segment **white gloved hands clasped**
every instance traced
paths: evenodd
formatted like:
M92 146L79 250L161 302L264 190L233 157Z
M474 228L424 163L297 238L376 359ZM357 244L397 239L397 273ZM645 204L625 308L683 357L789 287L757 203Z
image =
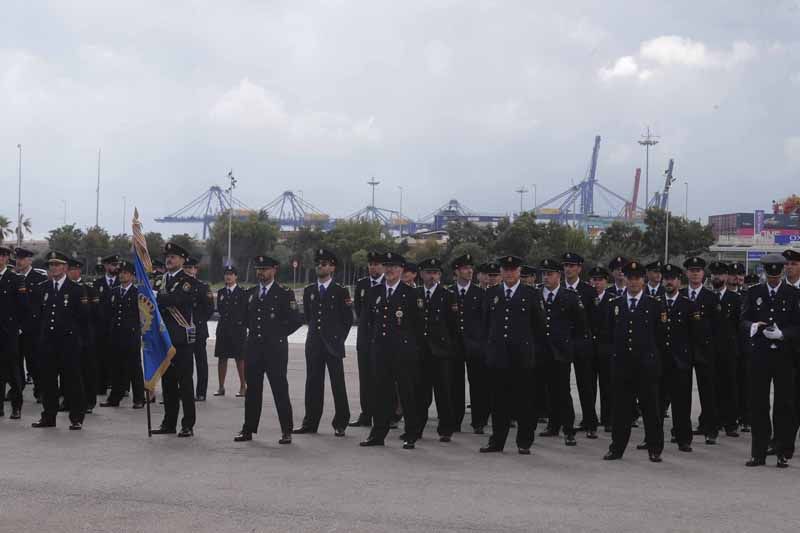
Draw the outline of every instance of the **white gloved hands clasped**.
M768 328L763 331L765 337L771 340L780 340L783 338L783 334L777 325L773 325L775 326L771 329Z

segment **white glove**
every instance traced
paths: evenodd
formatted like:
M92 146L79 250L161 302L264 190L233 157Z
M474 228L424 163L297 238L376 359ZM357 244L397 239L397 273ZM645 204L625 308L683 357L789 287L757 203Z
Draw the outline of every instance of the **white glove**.
M759 323L754 323L751 325L750 336L751 338L755 336L757 334L759 326Z
M771 340L780 340L783 338L783 334L776 324L773 329L764 329L763 333L765 337Z

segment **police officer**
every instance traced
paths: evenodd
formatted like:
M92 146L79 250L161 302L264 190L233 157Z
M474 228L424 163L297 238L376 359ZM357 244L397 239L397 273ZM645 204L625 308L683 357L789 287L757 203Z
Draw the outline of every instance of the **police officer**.
M601 265L597 265L588 272L595 294L591 304L591 311L589 323L592 339L596 372L599 386L600 406L600 424L604 426L604 432L611 432L611 411L612 401L610 367L613 350L613 338L609 328L610 303L617 297L608 289L609 273L607 269Z
M790 249L786 249L782 254L786 261L784 268L786 283L800 292L800 252ZM800 342L795 345L795 422L794 440L793 438L787 452L787 457L790 458L794 453L794 445L800 424Z
M633 259L623 268L626 284L624 296L616 299L611 303L610 327L614 340L614 352L611 365L613 400L613 419L612 440L608 453L604 457L605 461L621 459L629 441L631 431L630 414L634 398L638 396L645 427L645 435L650 461L660 463L663 446L663 422L659 397L659 381L661 370L661 358L657 345L658 330L668 319L665 308L657 299L647 295L644 289L646 272L644 265Z
M119 283L117 275L118 264L120 259L118 255L111 255L101 259L104 274L97 277L92 285L99 295L99 303L97 307L96 326L96 355L98 372L96 393L100 395L105 395L111 383L111 363L113 356L110 350L110 341L109 337L111 318L111 297L114 287Z
M111 345L115 360L111 393L101 407L118 407L127 389L132 388L133 409L141 409L144 405L144 385L141 356L141 332L138 302L138 289L135 285L135 267L133 263L123 260L119 264L119 284L114 288L111 300Z
M237 442L250 441L258 429L263 401L263 384L265 373L269 382L279 419L282 433L279 444L290 444L292 440L293 418L287 379L288 351L288 337L303 324L298 311L293 290L281 286L276 280L278 261L265 255L259 255L254 260L258 284L248 291L247 315L248 319L248 335L246 343L246 373L247 389L245 399L245 419L241 432L233 439Z
M714 322L711 326L716 335L713 344L714 354L715 386L719 423L729 437L738 437L738 401L739 397L737 372L740 358L740 338L739 331L740 325L741 299L740 295L727 289L727 280L730 275L728 265L719 261L709 263L708 269L711 275L711 283L716 301L716 312L712 315Z
M501 275L501 267L498 261L490 261L485 264L485 278L486 288L494 287L500 284L502 280Z
M775 447L778 468L788 468L788 454L791 449L795 431L794 422L794 345L800 337L800 294L783 281L782 274L786 260L782 255L770 254L760 258L767 277L767 282L751 287L744 297L742 305L742 327L749 340L752 432L751 458L746 464L750 466L764 466L770 437L770 386L774 387L773 410Z
M621 256L617 256L609 262L608 268L611 272L613 284L608 288L615 296L619 297L624 295L626 287L626 279L622 268L627 264L627 260Z
M215 356L218 360L218 371L219 387L214 396L224 396L228 359L234 359L239 378L240 388L237 397L244 397L246 392L244 348L247 332L247 295L245 289L238 285L238 270L233 266L229 265L224 268L224 280L225 286L218 290L216 300L219 317L216 329Z
M441 284L442 264L438 258L428 258L419 263L423 285L417 289L417 300L423 302L423 323L424 329L420 357L420 377L417 390L417 406L419 410L419 431L417 439L421 438L428 419L428 411L435 396L438 419L437 431L441 442L449 442L456 428L453 404L452 388L453 374L453 341L455 334L458 307L454 293Z
M522 265L521 270L521 282L524 284L535 287L537 283L536 269L534 267L527 265Z
M399 395L405 421L405 434L404 449L415 449L416 436L420 433L419 410L416 404L415 387L419 376L420 352L423 341L423 315L424 301L419 298L415 290L401 281L404 259L399 253L387 252L383 259L385 277L384 284L371 287L366 293L361 317L362 325L368 334L374 381L374 399L373 424L368 438L361 442L360 446L383 446L394 409L395 384Z
M681 292L697 304L701 319L708 322L707 330L711 331L711 339L704 345L698 344L695 349L693 361L701 407L701 411L698 421L698 426L694 433L696 435L705 435L706 444L715 445L718 434L718 421L715 367L716 356L711 340L717 343L720 339L715 328L719 326L719 322L716 316L718 302L713 292L703 286L706 264L706 260L696 256L690 256L683 264L689 284Z
M10 398L12 411L11 418L17 419L21 418L22 396L22 386L23 378L19 355L19 341L20 321L27 307L27 288L22 277L15 273L8 265L11 253L9 248L0 246L0 416L4 416L5 384L8 383L10 388L8 393Z
M50 280L42 282L40 289L42 296L42 316L38 351L40 375L42 383L43 411L40 420L31 425L36 428L55 427L58 409L59 387L59 372L61 376L61 385L69 408L70 430L81 430L85 415L86 405L80 358L82 341L81 336L81 323L85 319L89 303L81 287L66 277L67 265L67 257L60 252L52 251L47 254L48 269Z
M183 408L180 431L177 437L192 437L196 418L194 395L192 346L194 342L195 327L191 318L196 297L195 280L183 271L183 266L190 253L174 242L168 242L164 249L165 254L166 272L157 295L159 311L169 333L175 352L170 364L162 376L162 387L165 410L164 417L159 428L153 430L151 434L176 434L179 410Z
M518 424L516 443L519 454L529 455L535 436L536 424L535 393L536 375L536 334L543 326L543 312L537 290L520 282L522 259L515 256L506 256L499 259L502 271L503 282L486 290L483 303L484 325L486 336L486 363L489 377L492 411L492 433L486 446L480 449L481 453L502 452L505 446L512 418L516 418Z
M402 278L402 282L413 288L417 288L417 280L419 273L419 268L417 264L409 261L407 261L404 266Z
M357 337L357 355L359 382L359 396L361 412L357 420L348 425L355 427L368 427L372 425L373 412L371 401L374 396L373 385L373 373L371 366L369 333L367 329L366 322L362 320L362 313L367 302L367 294L372 287L383 284L384 277L383 254L371 250L367 255L368 269L368 275L357 280L355 287L354 304L355 315L358 322Z
M206 401L208 381L207 340L209 336L208 321L214 311L214 298L209 285L198 279L199 265L199 259L190 256L184 265L184 271L195 280L194 286L197 293L195 297L193 311L193 318L196 329L196 336L193 351L197 376L197 381L195 397L195 401Z
M82 343L80 357L82 372L82 378L86 400L86 414L92 413L96 404L97 388L96 335L95 328L98 320L97 311L99 304L99 297L92 284L83 280L82 275L83 262L69 257L67 275L69 279L80 286L83 293L82 300L85 298L88 302L87 311L81 322L81 335ZM117 357L114 352L111 357Z
M292 433L317 433L323 411L325 374L326 366L330 380L335 409L332 423L336 437L344 437L346 428L350 419L350 413L345 381L343 361L345 354L345 342L353 324L353 304L348 289L333 280L338 261L336 255L326 249L318 249L315 254L317 281L304 288L303 301L303 308L308 329L305 346L306 365L307 371L305 389L305 415L301 426Z
M591 331L588 325L592 312L593 303L596 293L592 287L580 278L582 272L584 261L583 257L574 252L565 252L562 257L562 266L564 273L562 287L577 294L582 305L585 318L582 338L575 339L574 365L577 385L582 414L582 420L579 425L580 429L586 431L587 437L591 439L597 438L598 419L596 414L597 380L596 364L591 336Z
M37 372L35 352L36 352L35 343L38 335L40 304L35 288L42 282L46 280L47 276L39 271L32 268L32 260L34 253L30 250L17 247L14 251L16 259L15 270L24 280L28 302L21 318L20 347L19 351L20 361L24 360L24 365L27 371L27 382L32 382L34 386L34 396L39 399L39 389L36 378ZM23 362L20 367L22 370Z
M692 359L696 342L701 341L709 333L701 329L708 324L701 320L697 304L680 293L681 277L683 273L681 268L672 264L665 264L662 268L664 295L660 298L666 308L667 321L660 333L658 347L662 351L663 371L661 408L664 409L665 402L662 398L668 394L670 398L673 426L673 437L680 451L691 452L692 433L691 420L692 386Z
M647 284L645 289L650 296L655 297L660 297L664 295L665 289L662 284L662 272L663 262L660 260L656 260L646 265L647 279Z
M457 306L457 325L453 343L454 353L453 400L456 431L460 431L465 412L466 399L464 374L466 365L466 376L469 383L469 395L471 407L471 425L475 434L484 434L484 429L488 422L489 412L489 388L487 372L484 359L484 349L485 345L482 312L484 292L473 281L473 257L469 253L454 259L451 265L456 279L452 289L455 293Z
M561 285L562 263L554 259L543 259L538 266L543 278L543 285L539 292L540 300L537 304L544 312L544 334L539 337L540 346L538 363L543 372L539 373L539 380L547 382L549 403L548 426L539 436L551 437L556 436L563 430L566 446L575 446L575 416L571 391L571 367L575 357L576 343L584 350L582 343L586 340L586 317L582 301L577 292L565 289ZM588 438L596 438L596 434L593 430ZM596 421L588 420L587 423L596 425Z

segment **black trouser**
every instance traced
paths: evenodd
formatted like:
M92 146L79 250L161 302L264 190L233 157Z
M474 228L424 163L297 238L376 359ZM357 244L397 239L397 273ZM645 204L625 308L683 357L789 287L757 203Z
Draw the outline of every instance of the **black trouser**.
M69 411L69 418L72 423L83 423L86 407L86 401L82 379L82 370L80 358L80 349L77 339L71 337L45 339L39 347L38 358L38 367L40 374L43 410L42 415L42 420L48 422L55 422L59 406L59 373L61 377L61 385Z
M207 393L208 381L207 341L207 337L197 337L193 346L193 350L197 376L196 397L205 397Z
M795 434L795 390L793 362L791 356L782 350L772 350L768 352L761 352L751 355L750 379L752 430L751 456L760 459L765 458L770 439L770 386L774 386L773 404L772 408L773 412L775 448L777 454L786 455L792 451Z
M544 378L547 382L549 407L548 418L548 428L554 431L562 429L565 435L574 435L575 431L574 425L575 415L571 391L571 363L558 360L548 354L544 366Z
M640 376L636 371L631 374L612 373L613 402L612 417L612 442L609 450L620 454L624 453L631 436L631 407L636 397L638 397L645 428L645 440L649 451L659 453L663 451L664 442L663 421L659 393L658 378L645 375Z
M535 400L535 373L533 369L488 369L492 408L492 433L489 444L500 448L504 448L508 435L511 419L516 417L517 427L516 443L518 448L529 448L534 441L537 419Z
M490 398L490 388L488 370L483 359L478 357L467 359L466 364L467 377L469 382L469 396L471 408L471 427L476 428L482 428L487 425L491 407ZM457 409L460 404L464 410L465 405L463 395L454 401ZM464 385L463 375L455 377L455 382Z
M96 406L97 386L97 365L94 344L91 343L84 347L81 356L82 375L84 388L84 393L86 400L88 409L92 409Z
M35 334L23 331L19 337L19 366L22 376L22 389L24 389L26 381L26 373L32 379L34 386L34 395L38 395L39 391L38 380L38 370L35 352Z
M800 431L800 352L795 355L795 378L794 382L795 398L794 423L795 421L794 429L790 441L787 446L787 456L791 457L794 455L796 439L797 439L798 431Z
M188 344L175 345L176 352L170 365L162 376L162 386L165 412L161 427L172 430L176 429L179 411L179 406L183 406L183 417L180 424L183 429L193 429L196 421L196 415L194 397L192 345Z
M717 353L715 364L717 411L719 418L719 423L727 430L735 430L738 426L738 358L733 353Z
M114 356L116 360L111 392L107 400L113 404L119 404L127 390L131 387L133 403L138 404L144 404L144 383L141 359L141 351L140 344L136 341L120 343L114 342L113 347Z
M293 427L293 413L289 395L287 375L288 357L288 349L270 350L267 345L248 347L245 367L247 388L245 399L245 413L244 430L257 434L262 409L264 377L265 373L269 383L278 415L282 433L286 435L291 434Z
M716 383L715 369L714 360L706 362L695 362L694 366L701 407L701 411L698 421L698 429L704 433L707 437L716 437L718 434L718 423Z
M373 390L373 384L374 375L369 348L357 348L358 375L359 379L359 397L361 413L359 418L363 421L370 422L374 415L372 402L375 394Z
M111 352L110 345L110 336L107 332L109 328L109 324L101 322L97 326L95 350L97 372L96 391L97 395L106 395L108 388L111 384L112 378L114 356Z
M743 354L739 359L737 364L738 394L738 419L740 424L749 426L751 424L750 403L750 358L749 354Z
M345 429L350 419L350 413L345 381L343 365L343 358L330 354L324 347L316 346L306 348L306 357L307 373L305 387L305 415L302 426L317 430L323 413L325 382L325 370L327 366L335 408L335 412L332 424L335 429Z
M674 437L679 445L689 445L692 441L691 413L692 395L692 373L691 368L682 369L668 363L665 367L661 403L662 413L665 403L663 396L668 394L671 400L672 423Z
M16 335L10 339L4 336L0 340L0 411L3 411L3 403L7 396L10 401L12 409L21 409L23 401L22 390L24 380L19 362L20 361L16 347L10 344L16 341ZM6 396L6 382L9 386L9 390Z
M394 352L391 346L383 345L375 345L372 361L372 380L374 395L372 404L374 408L372 413L373 423L369 438L383 441L388 433L390 420L394 414L395 402L395 394L399 395L404 417L404 430L410 440L419 433L418 409L416 405L416 390L419 368L419 361L400 353Z
M610 369L610 359L608 355L610 349L604 349L596 345L595 348L597 354L595 358L596 371L598 379L600 403L600 423L604 426L611 426L612 422L611 412L612 410L612 399Z
M429 414L429 409L435 397L436 407L438 419L437 432L440 436L451 436L455 430L455 418L453 412L452 385L452 359L437 358L427 353L420 364L420 377L417 384L417 395L416 404L419 411L418 417L419 427L418 437L421 437L427 423Z
M598 377L594 358L592 354L582 354L577 356L574 362L575 374L582 414L582 423L584 431L597 431L598 421L596 411L597 387Z

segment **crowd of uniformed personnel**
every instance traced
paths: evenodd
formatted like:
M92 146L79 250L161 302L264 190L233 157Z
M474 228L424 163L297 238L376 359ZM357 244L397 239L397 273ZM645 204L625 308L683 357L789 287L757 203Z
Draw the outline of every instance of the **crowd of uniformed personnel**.
M664 445L664 418L672 417L671 441L682 452L691 452L694 436L714 446L721 432L733 438L752 432L750 466L763 465L771 453L784 468L793 455L800 417L800 253L794 250L761 258L765 280L746 274L744 265L689 257L680 265L658 261L647 264L621 257L584 271L584 259L572 251L530 267L513 254L477 266L469 254L457 258L449 265L454 283L443 285L444 263L435 257L413 264L394 252L368 253L368 275L356 282L352 299L348 288L334 281L338 258L329 250L316 250L316 281L304 288L301 312L292 290L277 283L278 261L264 255L254 257L257 285L241 288L235 267L225 267L225 284L214 296L209 286L197 279L197 261L175 243L165 245L163 263L155 260L151 283L175 352L161 379L165 418L153 433L192 437L196 418L195 401L204 401L208 384L207 322L215 310L219 313L214 354L219 359L217 396L224 396L228 359L236 360L240 395L245 398L244 422L234 441L250 441L259 427L266 374L281 425L281 444L291 443L293 434L317 433L322 418L326 368L336 409L332 424L336 436L344 436L348 425L372 428L361 446L383 446L390 429L404 421L403 448L413 449L427 427L430 405L436 402L438 440L448 443L463 427L468 402L472 432L483 435L491 419L491 434L481 453L503 452L510 428L515 426L517 452L530 455L538 424L544 424L540 437L563 437L565 446L577 446L577 433L596 440L601 429L612 436L605 460L621 459L640 418L646 438L636 448L647 451L651 461L660 463ZM47 275L32 268L30 250L0 248L0 393L10 401L12 420L21 418L23 388L30 383L43 410L34 427L54 427L58 411L69 411L70 429L79 430L98 396L106 396L100 407L116 407L130 393L135 410L145 406L139 303L134 264L114 255L101 260L94 281L82 280L83 264L55 250L47 253ZM294 428L287 376L288 337L307 323L305 405L301 426ZM360 415L351 421L344 373L345 341L355 324ZM691 419L693 377L699 392L700 414L696 424ZM574 371L582 419L577 425L571 387Z

